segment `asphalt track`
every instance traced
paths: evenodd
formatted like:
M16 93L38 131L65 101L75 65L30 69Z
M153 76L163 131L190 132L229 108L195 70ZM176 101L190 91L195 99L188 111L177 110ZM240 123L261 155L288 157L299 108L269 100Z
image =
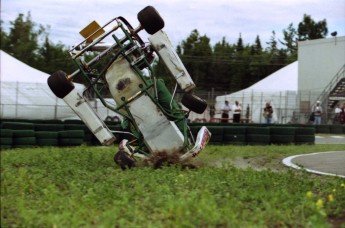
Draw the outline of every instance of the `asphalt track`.
M315 153L307 154L296 155L288 157L283 160L283 164L290 167L298 169L303 169L309 172L321 175L337 176L345 178L345 136L315 136L315 144L344 144L344 151L331 151Z

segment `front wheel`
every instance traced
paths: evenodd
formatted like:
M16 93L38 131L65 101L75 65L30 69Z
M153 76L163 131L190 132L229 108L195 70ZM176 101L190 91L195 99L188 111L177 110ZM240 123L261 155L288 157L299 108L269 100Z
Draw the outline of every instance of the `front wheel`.
M74 89L74 87L73 83L68 80L67 77L66 73L60 70L54 73L50 76L49 77L47 81L48 85L54 94L58 97L62 99Z
M192 94L188 93L186 93L182 98L181 103L187 108L192 111L196 113L201 114L206 110L207 106L207 102L204 100Z
M152 35L160 30L164 27L164 21L155 8L151 6L148 6L146 7L138 13L137 17L141 25L142 25L146 32Z

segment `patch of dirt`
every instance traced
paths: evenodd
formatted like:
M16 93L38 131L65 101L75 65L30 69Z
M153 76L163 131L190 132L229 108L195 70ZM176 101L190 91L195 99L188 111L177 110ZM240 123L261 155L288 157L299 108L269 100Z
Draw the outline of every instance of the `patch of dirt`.
M179 164L184 168L194 169L200 167L197 163L192 161L191 159L187 159L183 161L180 161L179 156L180 158L180 154L176 153L158 152L151 155L151 156L144 160L143 164L146 166L151 166L156 169L163 167L161 166L166 166L175 165Z
M286 167L281 163L282 159L278 158L274 159L262 156L260 157L241 157L231 158L219 161L214 162L211 166L222 167L228 165L235 166L233 167L244 169L248 169L248 168L259 171L266 170L270 170L275 172L279 172L286 171Z

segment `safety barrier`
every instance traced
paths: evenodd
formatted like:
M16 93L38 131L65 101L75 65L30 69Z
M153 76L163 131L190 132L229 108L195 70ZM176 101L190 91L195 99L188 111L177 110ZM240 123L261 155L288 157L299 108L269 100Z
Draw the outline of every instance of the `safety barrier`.
M315 134L345 134L345 126L341 125L292 125L274 124L270 125L264 124L238 124L216 123L189 123L190 129L194 137L202 126L207 126L212 134L210 144L254 145L264 145L275 144L279 145L288 144L315 144ZM54 120L46 121L10 120L1 120L0 125L1 133L0 137L1 149L42 146L78 146L83 144L90 145L101 145L82 121L78 120L58 121ZM119 122L107 122L108 127L112 130L121 130ZM120 135L115 133L116 137L121 140Z

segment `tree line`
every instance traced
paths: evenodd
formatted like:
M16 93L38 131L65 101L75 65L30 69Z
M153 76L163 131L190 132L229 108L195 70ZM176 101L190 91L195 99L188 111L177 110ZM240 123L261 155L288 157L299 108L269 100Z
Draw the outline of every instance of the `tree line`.
M212 47L209 36L200 34L197 29L192 30L188 37L177 45L176 50L194 81L200 90L208 90L212 89L231 92L245 88L253 84L292 62L297 60L297 41L325 38L328 32L326 19L316 22L306 13L296 29L291 22L286 29L283 29L283 40L278 40L274 30L264 49L258 34L252 44L244 44L243 39L240 34L236 43L231 44L224 38L216 43ZM76 68L68 53L69 48L60 42L56 44L51 41L49 31L51 27L38 24L32 21L30 12L26 15L20 13L15 20L10 22L9 32L7 34L3 28L3 21L1 21L1 49L21 61L41 71L51 74L60 69L66 72L74 72ZM154 68L157 74L165 79L168 85L173 85L174 83L163 64L159 61L155 63Z

